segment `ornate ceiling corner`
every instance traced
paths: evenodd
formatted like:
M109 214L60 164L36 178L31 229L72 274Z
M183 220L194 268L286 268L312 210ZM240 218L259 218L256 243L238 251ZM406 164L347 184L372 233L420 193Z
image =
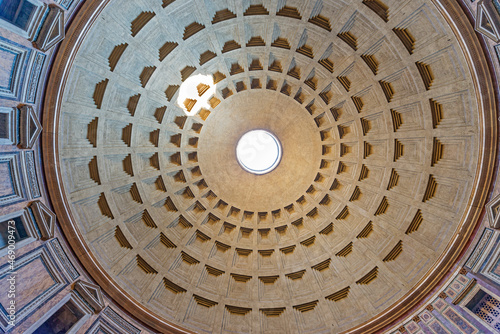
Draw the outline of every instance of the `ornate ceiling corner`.
M47 17L41 29L39 34L34 42L34 46L44 52L48 51L50 49L58 43L63 40L65 36L64 21L64 11L56 6L51 6Z
M33 107L28 105L24 105L20 107L20 120L19 129L20 133L19 137L20 143L21 148L26 149L31 149L35 145L42 130L42 126L39 121Z
M493 4L481 1L478 5L475 30L496 42L500 42L500 21L498 17L498 13L495 13L496 9Z
M56 215L44 204L40 201L35 201L30 204L30 208L34 216L37 225L39 229L42 236L42 240L46 240L50 239L54 237L54 233L56 221Z
M74 290L76 290L85 301L94 309L95 313L99 313L105 306L104 299L101 290L99 286L79 280L74 284Z
M486 208L488 216L490 227L496 229L500 228L500 194L499 194L488 203L486 204Z

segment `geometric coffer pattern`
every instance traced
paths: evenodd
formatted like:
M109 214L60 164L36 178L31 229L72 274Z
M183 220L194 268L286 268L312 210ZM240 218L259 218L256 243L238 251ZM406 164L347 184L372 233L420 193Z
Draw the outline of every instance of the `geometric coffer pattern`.
M169 1L165 0L121 1L110 1L86 37L73 64L62 107L58 147L65 192L84 239L113 280L155 314L181 327L198 332L341 332L364 322L393 304L413 287L438 259L459 224L471 193L478 159L479 121L472 80L458 41L432 1L360 0ZM274 126L292 166L307 166L299 180L294 168L282 169L279 183L272 173L264 185L231 167L231 154L216 140L229 141L242 123ZM217 90L209 100L210 108L201 110L196 116L186 116L176 102L180 85L189 77L199 73L213 76ZM310 160L300 161L301 152L289 149L288 142L311 146ZM282 196L265 197L274 190Z

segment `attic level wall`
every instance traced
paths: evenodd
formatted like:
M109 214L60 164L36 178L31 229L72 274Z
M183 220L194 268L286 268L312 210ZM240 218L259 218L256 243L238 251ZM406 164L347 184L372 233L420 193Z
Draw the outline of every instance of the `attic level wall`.
M0 306L0 333L31 333L53 316L68 303L78 310L79 315L71 328L72 332L97 333L104 331L115 333L149 333L151 332L103 296L99 287L93 285L70 250L51 210L44 182L40 140L40 119L44 87L48 74L48 69L57 44L64 38L64 29L79 4L79 0L26 0L22 6L22 1L7 0L0 7L8 3L11 8L21 5L18 16L15 10L3 11L0 20ZM437 332L484 333L492 330L500 321L492 315L469 309L481 290L500 302L500 231L497 224L496 200L492 198L491 215L486 216L469 249L468 254L437 292L423 303L421 308L387 331L391 333L416 333L429 330ZM500 40L500 3L496 0L477 1L459 0L476 15L476 30L483 35L491 56L494 68L499 72ZM10 268L8 251L9 231L15 231L16 248L14 266ZM10 325L8 307L15 300L16 310L15 326ZM15 298L10 298L8 292L11 287L11 271L16 271ZM493 195L500 194L500 185L497 181ZM495 302L491 302L492 309L500 312Z
M450 276L443 285L435 294L419 307L417 311L413 312L402 321L385 332L390 334L402 333L443 332L450 331L454 333L491 333L500 331L500 320L497 315L500 308L500 300L498 282L489 281L482 275L471 272L464 267L458 267Z

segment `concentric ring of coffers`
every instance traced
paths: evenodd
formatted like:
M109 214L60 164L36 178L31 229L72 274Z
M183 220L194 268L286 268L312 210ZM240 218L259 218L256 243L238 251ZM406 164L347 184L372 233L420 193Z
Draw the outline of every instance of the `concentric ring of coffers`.
M192 331L259 331L284 329L289 332L322 331L332 327L338 332L360 325L392 305L422 279L445 250L460 225L475 187L481 131L474 81L458 41L432 1L268 1L237 4L230 1L207 1L202 7L189 1L145 1L128 3L109 1L86 36L69 71L60 111L57 148L62 191L74 220L74 226L100 267L119 288L164 321ZM283 150L298 149L288 165L283 155L281 181L272 180L274 174L239 176L235 168L236 139L228 142L227 154L218 150L231 133L243 133L242 124L264 122L271 132L283 129ZM199 83L193 93L209 102L195 114L189 115L198 101L195 95L177 101L184 82L199 74L212 76L214 82ZM267 177L268 186L250 188L252 178ZM273 187L284 195L268 195ZM305 173L290 172L294 164ZM226 123L218 130L217 116Z

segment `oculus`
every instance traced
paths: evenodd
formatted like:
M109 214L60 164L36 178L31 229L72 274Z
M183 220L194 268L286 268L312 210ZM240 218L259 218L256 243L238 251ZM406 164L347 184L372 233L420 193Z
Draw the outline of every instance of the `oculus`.
M241 167L248 172L259 175L268 173L275 169L279 164L282 156L282 149L279 140L270 132L263 130L252 130L243 135L238 142L236 149L236 153L237 159Z

